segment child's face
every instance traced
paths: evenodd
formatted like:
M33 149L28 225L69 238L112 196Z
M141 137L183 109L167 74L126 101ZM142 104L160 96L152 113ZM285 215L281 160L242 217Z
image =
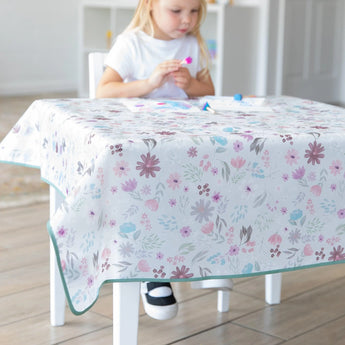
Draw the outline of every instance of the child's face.
M182 37L191 31L197 23L199 14L200 4L200 0L153 0L152 3L151 10L154 27L154 37L163 40L169 40Z

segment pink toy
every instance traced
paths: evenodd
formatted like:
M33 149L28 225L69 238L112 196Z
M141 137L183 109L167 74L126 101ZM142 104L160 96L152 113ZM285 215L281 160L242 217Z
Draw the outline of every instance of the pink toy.
M190 57L186 57L185 59L181 61L181 66L183 64L187 64L187 65L192 63L192 58Z

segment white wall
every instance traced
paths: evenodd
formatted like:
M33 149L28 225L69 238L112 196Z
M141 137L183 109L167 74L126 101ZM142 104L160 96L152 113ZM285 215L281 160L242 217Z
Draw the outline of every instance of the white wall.
M0 95L11 94L25 94L55 91L63 91L76 90L78 81L77 61L78 57L78 0L0 0Z

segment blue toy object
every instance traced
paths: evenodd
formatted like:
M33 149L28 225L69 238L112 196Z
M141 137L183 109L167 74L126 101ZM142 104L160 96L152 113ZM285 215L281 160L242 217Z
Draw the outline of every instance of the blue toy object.
M243 97L242 98L242 94L238 94L240 93L234 95L234 100L239 101L241 101Z

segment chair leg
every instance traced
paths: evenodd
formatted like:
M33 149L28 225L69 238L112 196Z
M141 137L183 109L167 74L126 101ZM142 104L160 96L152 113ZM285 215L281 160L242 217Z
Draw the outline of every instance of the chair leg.
M225 289L223 290L218 290L217 297L218 295L217 304L217 310L220 312L228 312L230 309L230 290Z
M65 319L65 308L66 302L65 295L60 275L57 264L54 248L52 243L50 240L50 321L52 326L63 326ZM54 187L50 187L50 217L52 217L59 206L63 200L62 196L57 193Z
M140 288L140 282L126 282L124 283L113 283L113 345L137 345L139 314Z
M281 273L277 273L273 274L267 274L265 277L265 298L267 303L272 305L273 304L279 304L281 300L281 291L282 277Z

